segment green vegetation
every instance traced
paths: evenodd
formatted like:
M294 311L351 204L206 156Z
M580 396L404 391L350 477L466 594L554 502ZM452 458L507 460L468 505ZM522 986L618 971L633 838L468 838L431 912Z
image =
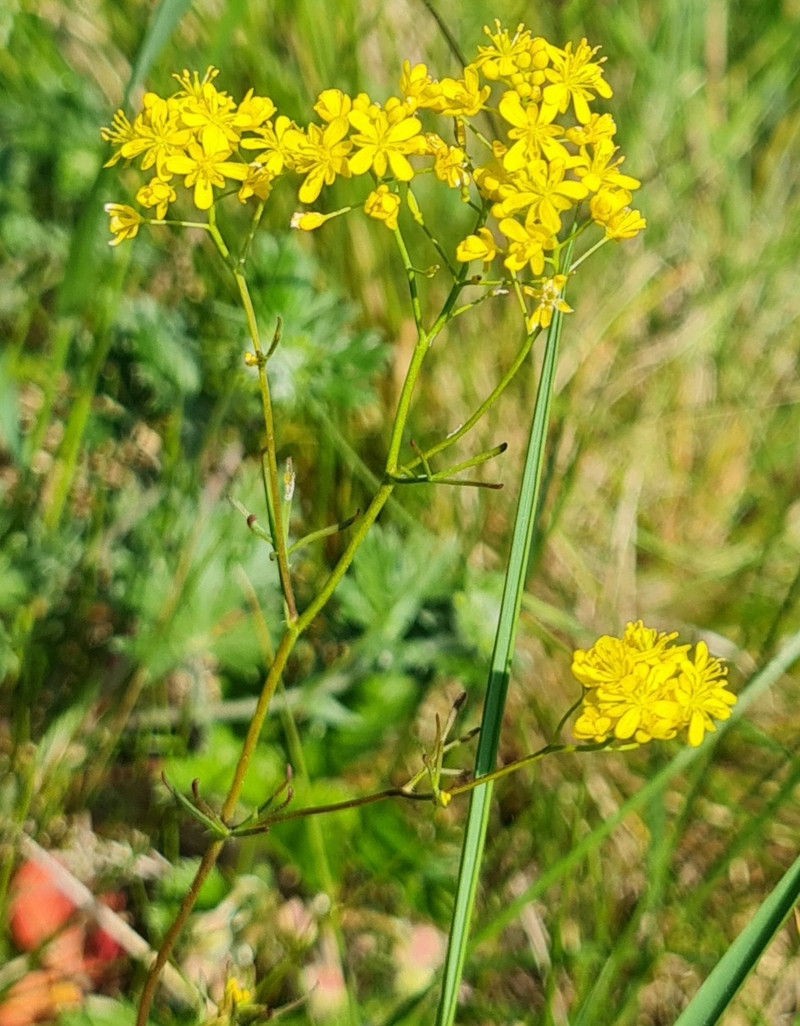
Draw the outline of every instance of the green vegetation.
M626 169L643 179L637 202L649 225L635 241L604 246L568 288L545 463L499 748L501 766L543 747L581 691L570 673L572 652L640 617L729 659L732 690L749 695L711 744L692 751L675 742L544 760L494 783L457 1022L465 1024L671 1024L794 860L798 848L796 724L800 533L798 315L800 85L795 51L800 15L791 4L571 1L532 11L503 0L491 8L443 1L435 9L462 50L472 54L495 17L553 40L602 44ZM15 0L0 12L0 958L0 1007L20 977L60 988L46 1006L67 1025L134 1023L150 950L160 947L208 846L207 833L170 791L221 808L285 620L277 566L241 511L266 527L261 464L264 423L256 376L243 360L248 330L230 276L202 232L158 227L112 250L104 202L131 202L140 182L102 166L110 151L98 134L118 106L138 110L144 85L168 95L173 71L220 67L220 87L241 98L251 85L303 122L322 88L387 95L406 56L448 76L461 70L426 4L251 3ZM508 451L473 472L505 488L398 487L331 600L294 647L239 797L239 813L283 806L288 762L293 796L281 814L405 785L463 689L454 737L479 724L543 349L532 358L450 462L508 443ZM228 843L203 885L152 1008L151 1024L246 1020L243 990L288 1022L421 1026L435 1021L468 803L458 795L447 805L390 801L282 824ZM292 538L349 520L380 484L396 400L416 338L402 265L383 226L347 216L312 234L286 231L297 191L275 189L248 256L248 280L263 332L282 320L282 338L269 364L279 461L293 460ZM405 438L430 447L468 417L519 352L519 315L486 302L436 340L415 393ZM118 937L95 907L70 920L76 972L55 972L46 948L22 952L12 879L23 862L46 867L52 851L73 882L109 899ZM735 999L728 1022L778 1023L792 1006L797 944L787 929ZM291 560L298 609L305 609L350 539L346 528L300 549ZM447 764L472 771L474 741L449 752ZM325 210L351 202L346 183L335 183ZM435 278L423 294L431 313L445 298Z

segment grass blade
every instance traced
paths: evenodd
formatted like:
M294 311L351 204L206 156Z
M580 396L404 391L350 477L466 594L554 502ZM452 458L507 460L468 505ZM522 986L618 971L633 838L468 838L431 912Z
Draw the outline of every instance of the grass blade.
M724 955L676 1022L675 1026L710 1026L718 1020L750 973L782 924L800 898L800 855L795 861L749 923Z
M490 669L475 766L475 776L479 777L493 770L495 766L522 595L535 523L562 323L562 313L556 312L546 338L544 358L535 404L493 654ZM451 1026L456 1013L459 987L468 944L469 927L478 881L492 791L492 784L484 784L472 792L466 826L437 1019L438 1026ZM572 251L570 246L563 265L569 266Z
M131 93L142 85L153 64L169 41L184 15L192 6L191 0L163 0L156 6L137 54L126 90L123 106L127 105Z

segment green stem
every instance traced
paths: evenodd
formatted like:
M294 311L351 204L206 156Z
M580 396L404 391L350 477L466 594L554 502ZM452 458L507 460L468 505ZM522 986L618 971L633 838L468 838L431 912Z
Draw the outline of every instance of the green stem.
M575 261L575 262L568 266L568 273L573 273L591 256L604 245L611 241L609 237L605 236L593 245Z
M372 805L389 799L396 798L419 802L434 802L436 795L432 792L414 792L407 787L394 787L338 802L304 808L266 818L260 823L240 829L232 828L232 836L239 838L266 833L278 824ZM594 744L584 745L551 743L539 750L480 777L448 789L441 789L452 798L466 794L479 787L510 775L540 760L548 755L561 753L598 752L608 744ZM426 775L424 769L418 776Z
M455 304L463 288L469 265L463 266L430 330L424 330L415 272L401 232L397 228L394 234L406 273L418 338L402 388L390 440L386 464L386 474L397 475L402 437L410 409L411 400L422 363L433 342L451 318ZM419 457L413 466L420 462Z
M389 444L386 463L386 472L390 475L397 472L403 433L410 409L411 400L416 381L431 340L423 327L420 303L416 279L416 273L402 235L399 229L395 229L394 234L397 246L400 252L407 278L413 314L417 331L417 341L398 401L397 409Z
M248 285L240 261L233 264L230 252L215 223L212 208L209 212L208 229L220 253L231 268L240 296L257 362L258 378L264 416L266 438L265 449L267 458L266 469L266 493L273 544L276 555L281 585L287 609L287 619L290 624L296 621L298 615L289 568L286 537L283 525L282 498L277 461L274 422L269 385L266 369L266 359L261 342L257 320Z
M251 837L265 833L282 823L308 819L314 816L324 816L334 813L342 813L393 798L404 798L409 801L436 801L436 794L432 791L411 791L407 783L404 787L390 787L354 798L346 798L342 801L333 801L323 805L310 805L306 808L296 808L293 812L267 817L260 823L231 829L231 837ZM550 755L579 752L598 752L610 746L610 741L599 744L579 745L550 744L503 766L483 776L449 788L442 788L443 792L453 798L469 793L479 787L507 777L521 769ZM423 768L412 780L421 780L428 772Z

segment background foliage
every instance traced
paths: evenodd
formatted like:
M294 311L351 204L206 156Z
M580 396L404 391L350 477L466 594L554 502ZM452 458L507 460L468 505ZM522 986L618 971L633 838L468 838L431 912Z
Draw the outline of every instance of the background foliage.
M129 199L98 138L132 78L167 90L171 71L219 65L221 87L240 97L251 84L301 121L322 87L389 92L405 56L451 75L457 66L424 3L202 1L194 4L16 0L0 12L0 694L0 792L3 890L15 864L21 833L72 854L71 870L98 891L123 891L132 925L156 943L202 844L161 787L161 770L182 790L198 777L207 801L223 791L280 617L274 567L224 495L259 511L259 404L242 356L245 329L210 252L195 235L163 229L111 253L102 202ZM525 23L558 44L584 36L603 47L627 169L645 180L639 199L649 230L631 246L605 248L575 284L562 355L540 548L534 553L501 759L536 748L571 702L570 649L633 618L705 638L743 680L797 626L800 489L796 265L799 257L797 4L682 0L498 4L441 3L437 9L465 51L475 50L484 22ZM582 1022L669 1023L797 850L797 674L783 679L724 740L711 767L699 761L658 800L631 814L575 864L566 857L672 757L669 744L631 754L552 762L497 787L463 1023ZM407 489L385 515L332 606L294 656L281 713L269 723L244 801L263 802L293 762L298 804L337 799L406 779L456 693L468 690L467 725L477 720L535 379L532 367L481 425L469 451L508 441L498 473L506 491ZM291 826L230 850L181 949L182 966L217 996L227 968L258 981L258 998L276 1007L306 995L320 966L331 973L287 1022L428 1023L436 998L428 986L447 924L464 808L457 803L435 815L392 805ZM351 217L302 240L285 230L294 198L277 190L253 256L253 284L265 326L281 314L285 333L274 360L280 448L298 470L297 534L348 516L362 503L385 450L385 420L411 340L403 289L386 237ZM486 305L438 348L413 410L414 438L430 440L458 425L513 356L516 335L498 307ZM786 929L743 992L727 1021L783 1023L798 1015L796 933ZM336 536L299 557L299 596L306 596L342 541ZM119 1019L140 977L132 965L104 984ZM173 865L145 879L138 858L156 849ZM164 1002L159 1023L182 1014ZM5 933L0 962L16 955ZM336 982L343 967L351 999Z

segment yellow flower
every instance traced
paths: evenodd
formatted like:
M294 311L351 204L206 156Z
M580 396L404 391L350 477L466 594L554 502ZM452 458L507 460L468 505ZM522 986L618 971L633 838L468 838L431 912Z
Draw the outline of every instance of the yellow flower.
M507 91L501 99L498 108L502 117L513 126L508 132L509 139L518 140L503 157L503 167L511 173L524 167L532 160L540 158L543 154L548 159L560 159L566 161L568 157L568 150L557 140L563 137L563 129L558 125L552 124L552 113L547 119L543 116L539 107L533 102L523 105L519 95L516 91Z
M408 116L407 108L400 104L390 112L379 108L367 111L354 109L349 113L349 120L356 133L351 138L357 152L348 159L352 174L360 175L372 170L379 179L384 177L389 169L398 181L410 181L414 175L414 170L406 155L424 151L425 141L420 135L422 124L416 117Z
M299 131L293 121L284 115L276 117L274 124L270 121L256 129L254 136L243 138L240 142L241 148L260 151L255 160L276 178L287 168L293 169L294 164L291 150L287 145L287 137L289 133Z
M484 26L484 32L491 41L491 46L478 46L478 55L473 64L488 80L509 79L520 71L528 71L532 60L531 47L533 41L530 32L520 23L512 37L507 29L502 29L499 20L495 19L495 33L493 33L488 26Z
M512 218L504 218L499 223L499 230L509 239L508 254L503 264L514 274L529 264L532 274L540 276L544 268L544 249L555 249L556 239L547 227L531 218L527 218L524 225Z
M574 653L572 672L585 688L581 711L574 727L575 736L581 740L601 742L614 738L618 741L644 743L653 739L670 739L686 728L688 744L700 745L706 732L715 730L713 719L726 720L737 698L726 689L726 667L721 659L711 658L704 642L698 642L693 659L689 657L690 645L673 645L676 634L659 633L638 621L627 625L621 638L602 636L589 651L578 650Z
M692 647L688 644L677 646L672 643L678 638L678 632L660 632L653 628L645 627L642 619L635 622L627 623L623 634L622 641L634 663L643 661L650 662L670 660L675 661L681 661Z
M109 246L117 246L122 242L135 237L141 224L144 223L144 218L133 208L125 204L107 203L104 207L105 212L110 215L110 229L115 237L109 242Z
M450 78L442 79L439 83L439 96L429 106L443 116L462 117L473 117L483 108L491 92L491 85L481 86L477 70L473 67L468 65L464 70L464 78L458 80Z
M495 257L497 252L497 246L490 230L485 227L481 227L476 234L470 235L459 244L456 251L456 257L459 262L466 263L476 260L482 260L484 273Z
M402 72L399 85L401 94L409 111L412 112L418 108L426 108L434 105L441 92L439 84L431 79L425 64L418 63L412 67L409 60L404 60L402 67Z
M603 78L601 65L605 57L596 62L591 61L599 47L591 48L583 37L573 54L572 45L569 41L563 50L550 46L549 51L551 66L545 70L545 75L551 84L543 89L543 114L549 115L550 111L564 113L572 102L577 120L582 124L588 123L591 113L587 101L594 99L596 94L608 99L613 95L611 87Z
M121 146L130 141L135 137L133 127L122 110L118 109L113 117L111 128L101 127L100 134L102 139L113 144L119 148L105 164L104 167L114 166L122 157Z
M241 1004L246 1003L252 1000L251 992L246 988L240 985L238 981L233 978L229 978L226 984L225 993L227 998L236 1004Z
M322 120L329 123L335 119L342 117L346 118L353 106L353 100L339 89L331 88L325 90L319 94L317 102L314 106L314 110Z
M175 72L172 76L183 88L175 94L175 98L187 98L202 99L205 90L219 74L219 70L210 64L201 80L197 71L191 72L185 69L179 74Z
M155 208L157 219L163 219L170 203L175 202L177 195L174 189L169 182L155 177L146 185L141 187L136 194L136 201L145 208Z
M622 173L618 170L625 157L619 157L612 162L613 155L618 151L610 138L602 138L592 146L593 152L591 159L588 158L587 150L582 147L582 155L586 156L586 163L575 164L574 173L591 192L597 192L602 188L617 188L633 191L639 188L641 184L639 180Z
M572 673L585 687L592 687L613 681L630 673L635 665L640 662L656 663L668 658L682 659L689 650L690 645L676 646L672 644L678 636L677 632L667 634L647 627L640 621L627 623L622 638L602 636L589 651L577 650L573 655Z
M573 729L574 736L581 740L598 743L606 741L612 733L613 723L611 717L604 713L595 705L585 698L578 718L575 722Z
M304 231L312 231L317 229L325 222L326 218L324 214L312 211L310 212L295 212L292 216L290 223L290 228Z
M254 95L254 91L251 87L236 109L233 124L238 131L252 131L258 129L272 117L276 110L275 104L270 98Z
M498 140L494 140L492 144L492 156L487 165L476 167L473 172L473 178L483 198L498 202L517 191L512 174L506 171L503 165L503 158L508 148Z
M250 173L249 165L241 163L228 161L231 151L225 143L224 137L216 127L210 126L203 131L200 143L190 141L186 154L175 155L166 159L166 167L169 172L184 176L184 184L186 188L193 188L193 201L198 210L208 210L214 203L213 187L224 187L226 178L244 181Z
M700 641L696 647L694 662L684 661L675 689L675 695L688 725L688 742L696 748L702 741L706 731L716 731L712 718L722 721L729 719L732 707L736 702L736 696L726 690L726 680L727 669L720 658L711 658L704 642Z
M176 95L175 101L179 108L182 122L198 135L210 128L215 129L227 142L231 147L235 147L238 143L241 132L240 123L243 119L245 123L249 120L246 109L242 118L237 119L236 104L227 93L218 91L210 79L203 81L197 90L188 91L188 95L182 97L180 93ZM267 116L274 112L274 106Z
M610 218L605 226L606 237L619 241L630 239L646 228L646 221L641 215L639 211L626 207Z
M387 228L393 230L397 229L398 217L401 201L399 195L390 191L386 184L381 184L369 194L364 206L365 213L372 218L384 222Z
M449 146L435 134L429 133L426 137L429 151L433 151L434 159L434 172L438 180L442 181L450 187L464 189L469 185L470 179L466 154L462 148L455 146Z
M612 116L608 113L601 115L594 113L585 124L571 127L565 133L568 140L578 146L583 146L596 143L603 139L610 139L615 135L617 128Z
M614 738L624 742L633 740L641 744L653 739L665 740L675 736L683 724L679 707L673 699L668 686L674 668L668 664L636 663L631 672L613 683L599 687L592 697L600 711L612 720Z
M324 128L313 124L309 125L306 134L296 129L287 132L284 141L287 150L291 153L294 169L306 176L298 192L298 198L303 204L313 203L318 197L324 185L331 185L337 176L351 177L347 157L353 145L345 138L349 129L349 123L346 117L340 116L332 119Z
M143 99L143 108L134 121L130 136L121 146L120 155L127 160L142 155L141 169L146 171L155 165L157 177L168 180L170 174L166 167L166 162L169 157L181 152L193 137L192 130L182 124L177 106L153 93L146 93Z
M589 206L591 215L595 223L603 227L607 225L610 220L624 210L631 201L632 196L629 191L622 189L610 189L606 188L599 191L591 198Z
M250 197L255 196L262 201L268 198L272 190L275 176L264 166L258 162L254 162L248 165L248 176L243 180L237 195L240 202L245 203Z
M253 999L252 992L233 977L229 977L226 981L223 998L218 1010L221 1014L219 1020L215 1019L215 1022L219 1021L234 1022L238 1020L235 1014L236 1010L242 1006L252 1003Z
M555 235L561 230L560 214L583 200L588 194L587 186L565 178L567 167L564 160L532 160L511 179L515 189L493 208L492 213L499 218L527 209Z
M523 285L523 292L539 301L532 316L526 321L529 334L537 327L546 328L550 325L555 310L565 313L572 312L572 308L568 305L561 295L567 280L566 275L558 274L551 278L544 279L538 288Z

